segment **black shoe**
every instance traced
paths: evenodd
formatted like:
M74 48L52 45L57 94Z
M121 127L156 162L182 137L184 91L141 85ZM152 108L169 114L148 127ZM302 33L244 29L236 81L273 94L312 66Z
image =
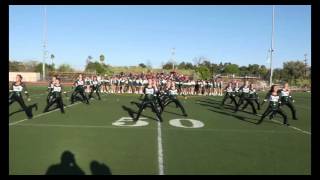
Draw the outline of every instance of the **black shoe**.
M65 111L63 111L60 113L65 114Z
M35 106L36 112L38 109L38 105L36 103Z
M187 117L188 116L187 113L184 113L183 116Z
M28 115L28 119L32 119L33 117L33 115L29 116Z
M282 125L290 126L290 124L286 123L285 123Z
M135 123L138 119L136 118L132 118L132 119Z
M298 120L295 116L293 119L294 120Z

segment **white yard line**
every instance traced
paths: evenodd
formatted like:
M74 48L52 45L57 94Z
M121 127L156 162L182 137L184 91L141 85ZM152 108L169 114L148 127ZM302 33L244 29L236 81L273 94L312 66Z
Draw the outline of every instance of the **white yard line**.
M49 114L53 112L55 112L61 109L57 109L44 113L39 114L35 116L31 119L27 119L29 118L24 119L11 123L9 123L9 126L15 125L22 122L29 120L35 119L35 118L43 116ZM72 104L65 107L66 108L79 104L79 101L78 103Z
M25 124L20 124L16 126L22 126L39 127L50 127L73 128L89 128L106 129L127 129L129 128L134 129L131 127L123 127L113 126L93 125L77 125L69 124L71 125L61 124L47 124L29 123L23 123ZM156 128L139 128L142 129L153 130Z
M292 125L288 126L290 128L301 132L306 134L311 135L311 132L305 131L301 129L294 126L290 126ZM275 122L279 124L283 124L280 122L272 119L271 121Z
M18 126L42 127L49 127L68 128L84 128L111 129L137 129L134 127L127 127L123 126L123 127L114 126L106 125L108 126L100 125L76 125L72 124L68 125L64 124L47 124L29 123L26 123L17 125ZM196 129L192 129L174 128L168 128L165 130L175 130L173 131L181 130L196 131L200 131L205 132L203 131L219 132L228 132L247 133L272 133L270 134L277 133L281 134L292 133L296 131L284 131L268 130L264 130L244 129L204 129L200 128ZM139 128L139 130L155 130L155 128ZM162 142L161 136L159 136L159 137Z
M290 128L298 131L306 134L311 135L311 132L305 131L301 129L294 126L290 126L292 125L288 126ZM280 122L273 119L270 120L272 121L279 124L284 124ZM256 116L261 116L259 117L263 116L259 114Z
M159 120L157 123L157 133L158 149L158 161L159 175L164 175L164 168L163 153L162 139L161 128L161 123Z

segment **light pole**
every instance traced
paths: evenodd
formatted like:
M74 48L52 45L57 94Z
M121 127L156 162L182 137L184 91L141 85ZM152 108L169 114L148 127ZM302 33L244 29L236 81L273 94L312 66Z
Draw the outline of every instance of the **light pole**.
M272 57L274 49L273 50L274 44L274 10L275 6L273 4L272 15L272 37L271 42L270 57L270 84L269 84L271 88L272 84L273 69L272 66L272 58L274 57Z
M42 71L42 80L45 80L45 65L47 52L46 48L47 44L46 46L47 42L47 17L46 6L44 6L44 26L43 41L43 56Z
M304 58L305 66L305 77L307 77L307 53L304 54L305 60Z
M174 65L174 60L175 52L175 48L172 48L172 54L171 52L172 58L172 66L173 72L175 68Z

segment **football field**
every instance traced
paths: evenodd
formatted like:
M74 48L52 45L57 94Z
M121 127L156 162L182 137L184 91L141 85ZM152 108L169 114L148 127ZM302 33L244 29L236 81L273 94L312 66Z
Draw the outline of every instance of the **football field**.
M9 118L9 174L60 174L65 173L88 174L220 174L311 174L311 93L294 93L295 105L297 112L298 120L292 120L291 112L285 107L291 127L283 126L280 114L270 121L268 116L262 124L255 124L261 116L252 115L250 106L245 110L234 113L231 105L227 102L223 109L220 105L222 97L210 96L200 96L178 97L188 113L188 117L182 116L182 112L172 104L168 106L162 114L163 122L158 122L154 113L148 107L142 114L138 122L132 122L131 115L136 116L140 95L116 95L102 94L102 100L91 100L89 105L80 102L70 105L69 97L63 97L66 105L65 114L61 114L59 109L46 113L42 112L46 104L46 87L29 87L32 100L26 104L38 103L39 110L34 111L34 118L28 121L24 112L13 113ZM66 152L73 154L75 163L68 165L68 158L61 158ZM9 107L9 113L19 111L20 107L17 102ZM262 114L268 105L266 102L258 114ZM264 93L260 93L260 100L264 97Z

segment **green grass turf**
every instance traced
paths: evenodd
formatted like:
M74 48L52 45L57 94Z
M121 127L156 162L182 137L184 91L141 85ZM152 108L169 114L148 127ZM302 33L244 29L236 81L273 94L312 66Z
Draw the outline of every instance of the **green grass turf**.
M181 111L171 104L162 115L164 121L162 125L162 138L164 161L164 174L311 174L311 135L301 132L266 119L261 125L254 124L260 117L241 111L235 113L227 107L220 108L221 97L198 97L180 98L189 116L187 118L199 120L206 125L201 128L181 128L170 125L168 121L172 119L183 118ZM139 102L138 95L103 95L102 101L92 100L90 105L80 103L71 107L66 108L66 114L62 114L58 111L47 114L9 126L9 174L45 174L49 166L59 163L61 154L67 150L73 153L79 167L87 174L92 174L90 167L91 161L97 161L106 165L110 168L111 174L158 174L158 163L157 126L156 117L149 108L142 113L149 125L141 127L119 127L111 124L122 117L129 117L128 112L122 108L124 106L136 112L138 107L129 101ZM291 112L284 108L288 115L290 125L311 132L311 94L305 93L293 93L299 121L291 120ZM34 112L35 116L42 113L45 105L46 87L29 87L32 101L27 103L38 103L40 109ZM10 116L10 124L26 118L24 111ZM10 112L18 110L19 106L15 102L10 108ZM267 105L266 103L258 113L263 113ZM65 97L64 103L69 106L69 102ZM282 121L281 117L276 116L275 120ZM251 111L249 106L245 111ZM187 127L191 123L184 123Z

